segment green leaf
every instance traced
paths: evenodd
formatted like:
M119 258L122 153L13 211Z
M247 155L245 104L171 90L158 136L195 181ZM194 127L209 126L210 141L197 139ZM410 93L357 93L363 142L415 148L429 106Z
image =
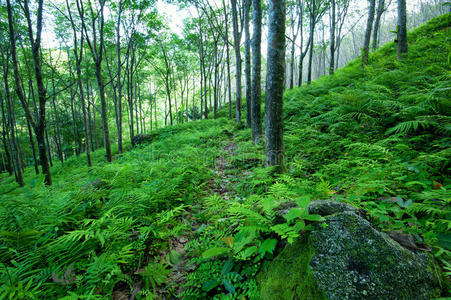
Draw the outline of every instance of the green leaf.
M322 221L326 220L321 216L316 214L309 214L304 216L304 219L310 221Z
M219 285L219 282L215 280L208 280L203 283L202 288L203 291L208 292L212 290Z
M257 247L256 246L253 246L246 248L242 253L241 255L243 259L246 259L251 256L257 251Z
M269 252L272 254L277 244L277 240L275 239L266 239L262 244L258 250L262 257L266 254L265 253Z
M227 253L231 251L231 249L230 248L220 247L215 247L207 250L202 253L202 257L205 259L207 259L216 256L222 255Z
M292 220L302 216L303 214L304 216L304 209L298 208L293 208L283 217L288 221L286 222L290 222Z
M300 208L306 208L311 201L311 200L310 196L303 196L298 199L297 204L298 204Z
M223 283L225 288L229 293L233 294L235 293L235 289L231 282L227 279L223 279L222 282Z
M232 259L228 259L225 263L222 269L221 274L221 275L225 275L229 273L232 269L234 265L233 261Z

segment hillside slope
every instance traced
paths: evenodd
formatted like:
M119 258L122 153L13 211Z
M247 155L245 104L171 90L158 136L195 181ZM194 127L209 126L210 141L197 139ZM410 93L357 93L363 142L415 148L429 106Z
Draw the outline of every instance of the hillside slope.
M94 153L94 167L86 167L83 157L70 159L66 164L53 168L54 186L44 187L42 177L36 177L28 169L25 188L16 188L12 178L1 177L0 238L0 297L51 299L67 296L63 299L123 299L131 294L141 298L163 295L182 298L259 297L255 276L262 264L271 260L285 242L292 242L308 228L278 220L277 209L293 200L307 203L311 200L332 198L350 203L367 211L368 219L385 231L401 231L412 235L418 248L431 250L445 271L450 274L451 183L450 179L451 139L451 102L450 35L451 13L430 22L409 34L409 56L401 61L396 60L395 43L387 44L370 56L370 63L363 71L357 59L331 77L324 77L307 86L287 91L285 95L285 147L288 173L281 175L273 174L272 168L264 168L264 144L252 146L250 129L240 130L229 119L205 120L159 129L152 134L153 141L116 156L112 163L104 163L102 150ZM315 220L304 215L306 222Z

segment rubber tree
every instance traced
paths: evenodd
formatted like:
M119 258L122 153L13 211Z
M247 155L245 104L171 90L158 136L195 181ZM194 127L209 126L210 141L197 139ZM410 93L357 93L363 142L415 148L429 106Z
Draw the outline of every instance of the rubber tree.
M375 13L375 0L370 0L369 3L368 17L366 27L364 38L364 42L362 50L362 69L366 63L367 65L369 54L369 48L371 35L373 24Z
M398 0L398 5L397 9L398 15L397 36L397 54L399 59L402 58L403 54L407 53L408 51L407 40L406 13L406 0Z
M255 144L258 143L262 134L261 105L261 47L262 25L262 13L261 0L252 0L252 21L253 25L252 48L252 76L251 106L251 117L252 139Z
M285 32L286 4L285 0L269 0L269 20L268 37L267 60L266 94L265 103L265 126L266 166L279 166L279 170L284 170L283 127L283 98L285 75Z

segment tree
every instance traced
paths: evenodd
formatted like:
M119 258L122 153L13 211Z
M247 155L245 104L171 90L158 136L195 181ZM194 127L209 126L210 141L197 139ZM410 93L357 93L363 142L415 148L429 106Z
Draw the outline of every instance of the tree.
M310 34L309 43L310 47L308 67L308 74L307 83L310 84L312 79L312 65L313 59L314 41L314 37L315 27L318 22L324 14L326 10L328 2L324 0L311 0L308 6L309 13L310 17Z
M35 78L37 83L38 91L39 109L37 113L36 120L34 120L22 90L18 66L18 62L16 50L16 34L14 28L13 14L12 7L9 0L7 0L7 5L9 29L11 48L11 55L14 72L15 84L15 90L25 112L26 117L34 129L38 145L39 158L42 170L45 177L44 181L47 186L52 184L49 162L47 154L45 134L46 122L46 118L45 114L47 97L46 96L46 89L43 80L41 64L41 38L42 26L43 4L43 0L38 0L38 6L36 24L36 34L33 33L33 27L28 4L28 0L25 0L22 7L26 18L28 35L31 45Z
M246 122L248 127L251 127L251 73L251 61L250 63L251 56L250 43L249 20L249 12L251 5L251 0L244 0L244 21L245 43L245 66L244 70L245 76L245 84L246 90L245 88L246 106Z
M285 59L285 13L286 4L285 0L269 0L269 20L268 37L267 60L266 94L265 103L265 127L266 149L266 164L269 166L279 166L282 170L284 163L283 158L284 154L283 145L283 93L284 89Z
M380 22L382 14L384 13L386 9L385 4L385 0L378 0L377 10L376 12L376 16L374 24L373 34L372 43L372 48L374 51L377 47L378 43L378 35L380 28Z
M241 62L240 43L242 31L240 31L238 21L238 17L237 0L231 0L232 21L233 27L233 34L234 44L236 73L236 122L241 124Z
M336 5L335 0L331 0L331 4L330 25L330 60L329 71L329 75L333 75L334 74L335 66L335 42L336 22Z
M83 30L85 34L86 41L90 50L93 61L95 65L95 71L101 106L102 127L104 144L106 152L106 158L108 162L112 162L112 157L109 133L106 98L105 97L105 87L102 76L102 63L104 52L104 14L105 0L98 0L99 5L94 13L94 8L90 0L88 3L91 37L90 37L85 15L85 8L82 0L77 0L76 3Z
M370 0L369 7L367 23L364 38L364 43L362 51L362 69L366 63L367 65L369 54L369 49L371 34L375 13L375 0Z
M403 54L407 53L408 51L407 41L406 12L406 0L398 0L398 6L397 10L398 14L397 37L397 52L398 58L402 58Z
M252 49L252 87L250 103L251 101L251 119L252 137L254 144L258 143L262 134L261 105L261 46L262 24L262 13L261 0L252 0L253 15L252 18L253 26Z
M80 32L80 37L78 37L76 25L74 20L72 16L71 9L68 0L66 0L66 5L73 33L73 39L74 43L73 47L73 51L75 58L77 83L78 83L80 99L82 107L83 116L83 120L85 139L85 148L88 168L92 166L92 164L89 146L90 142L88 130L88 125L86 108L86 104L83 85L82 80L81 68L81 64L83 57L83 46L84 40L83 31ZM80 47L78 47L78 42L80 42Z

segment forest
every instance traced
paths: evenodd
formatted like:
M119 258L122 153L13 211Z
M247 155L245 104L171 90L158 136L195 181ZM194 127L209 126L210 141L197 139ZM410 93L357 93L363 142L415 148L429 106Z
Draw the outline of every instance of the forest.
M0 5L0 111L0 299L449 299L451 290L451 1L441 0L1 0Z

